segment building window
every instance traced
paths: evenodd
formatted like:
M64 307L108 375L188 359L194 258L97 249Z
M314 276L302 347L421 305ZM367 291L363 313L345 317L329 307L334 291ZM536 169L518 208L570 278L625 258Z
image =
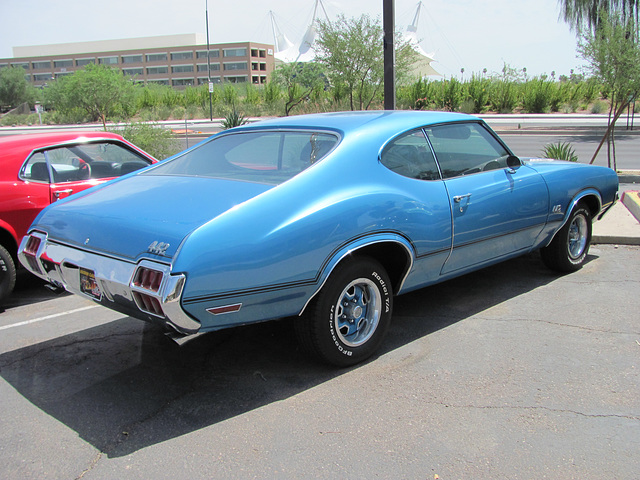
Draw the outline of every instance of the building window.
M25 70L29 70L29 63L11 63L12 67L17 68L22 68Z
M207 77L200 77L196 80L198 81L198 85L208 84L209 80ZM215 77L211 77L211 82L217 84L221 83L221 80L219 76Z
M143 68L123 68L122 70L123 74L132 76L137 75L143 75Z
M147 74L149 75L162 74L168 74L168 66L162 66L160 67L147 67Z
M266 50L262 49L260 49L259 53L259 57L262 58L266 58Z
M198 64L197 67L197 71L200 72L207 72L208 70L208 65L206 64ZM219 71L220 69L220 64L218 63L213 63L209 66L211 66L211 71Z
M122 55L121 58L123 64L140 63L144 62L143 61L143 56L141 55Z
M191 78L186 78L184 79L173 79L172 82L172 86L188 86L193 85L195 79Z
M35 61L31 63L32 69L36 70L51 69L51 61Z
M98 62L99 64L108 65L116 65L120 62L118 62L118 57L116 56L111 56L107 57L98 57Z
M258 49L251 49L251 56L254 57L258 57Z
M164 85L169 85L169 80L167 79L155 79L151 80L147 80L147 83L150 83Z
M172 66L171 69L172 73L189 73L194 71L194 69L193 65L180 65L176 66Z
M51 73L48 73L44 74L33 74L33 80L37 82L44 81L46 82L47 81L51 80L53 76Z
M54 68L64 68L73 67L73 60L54 60Z
M77 59L75 62L75 63L77 67L81 67L86 66L86 65L95 63L95 58L86 58L82 59Z
M167 61L168 57L166 53L158 53L156 54L147 54L146 57L146 61L148 62L152 62Z
M260 63L260 71L266 71L267 69L267 64L265 63Z
M55 79L57 79L71 74L74 72L58 72L60 73L55 73Z
M245 48L235 48L233 49L223 49L223 57L246 57L247 55L247 49Z
M183 60L192 59L193 57L193 52L189 51L187 52L177 52L171 53L171 60Z
M217 50L210 50L209 53L209 58L219 58L220 54L219 50L215 49ZM196 58L199 59L203 58L207 59L207 52L206 50L204 51L197 51L196 54Z
M247 64L247 62L234 62L232 63L224 63L224 69L225 71L236 70L246 70L248 69Z
M3 68L4 68L8 67L8 63L0 63L0 69Z
M224 77L224 81L231 83L245 83L248 81L248 77L246 75L244 76L226 76Z

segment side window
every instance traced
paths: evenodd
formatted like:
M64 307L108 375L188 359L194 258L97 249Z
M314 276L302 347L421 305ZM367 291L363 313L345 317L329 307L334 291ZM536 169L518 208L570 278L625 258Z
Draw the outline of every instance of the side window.
M29 159L23 166L20 172L20 178L30 181L50 183L50 173L48 165L43 152L39 152L32 155Z
M507 159L508 153L502 145L496 140L494 136L481 125L476 123L466 123L462 124L453 124L430 127L424 129L433 148L444 178L448 178L507 167Z
M433 155L422 130L416 130L403 135L395 139L388 144L383 151L381 157L381 163L391 170L406 177L427 180L436 180L440 178L437 166Z
M51 148L33 154L23 166L19 176L25 180L53 183L75 182L93 179L114 178L150 165L150 161L134 152L115 143L98 142Z

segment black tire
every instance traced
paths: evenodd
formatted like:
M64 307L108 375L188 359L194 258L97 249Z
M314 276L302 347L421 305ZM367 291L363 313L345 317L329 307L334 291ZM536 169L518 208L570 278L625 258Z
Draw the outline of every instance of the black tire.
M379 262L367 257L359 257L338 266L330 276L325 285L308 306L301 318L295 320L296 335L301 346L321 361L339 367L345 367L357 364L368 358L376 351L383 339L390 324L393 304L393 293L388 275Z
M14 260L10 253L0 244L0 305L4 301L13 290L15 286L16 278L16 268Z
M568 221L557 233L550 245L541 249L541 256L543 261L550 269L564 273L577 271L582 267L586 259L590 246L592 234L592 223L591 214L589 210L579 203L574 209Z

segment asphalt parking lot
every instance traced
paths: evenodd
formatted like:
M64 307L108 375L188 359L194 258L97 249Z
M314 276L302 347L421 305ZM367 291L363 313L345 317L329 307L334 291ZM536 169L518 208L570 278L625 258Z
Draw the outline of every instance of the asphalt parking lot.
M310 362L296 347L288 320L207 335L178 348L154 328L68 295L55 297L26 279L0 318L0 478L40 479L185 478L378 478L631 479L640 477L640 295L640 247L595 245L583 270L561 277L546 270L535 253L452 281L397 298L393 325L377 359L348 370L333 370Z

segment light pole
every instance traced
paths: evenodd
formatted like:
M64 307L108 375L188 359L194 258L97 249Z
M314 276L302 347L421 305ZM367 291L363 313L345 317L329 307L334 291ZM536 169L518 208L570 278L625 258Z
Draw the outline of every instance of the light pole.
M383 19L384 41L384 110L395 110L396 105L395 92L395 43L394 39L395 33L395 13L394 0L383 0Z
M208 77L209 103L210 109L210 121L212 121L212 102L213 84L211 78L211 73L210 50L209 33L208 10L208 0L205 0L206 24L207 48L207 55Z

